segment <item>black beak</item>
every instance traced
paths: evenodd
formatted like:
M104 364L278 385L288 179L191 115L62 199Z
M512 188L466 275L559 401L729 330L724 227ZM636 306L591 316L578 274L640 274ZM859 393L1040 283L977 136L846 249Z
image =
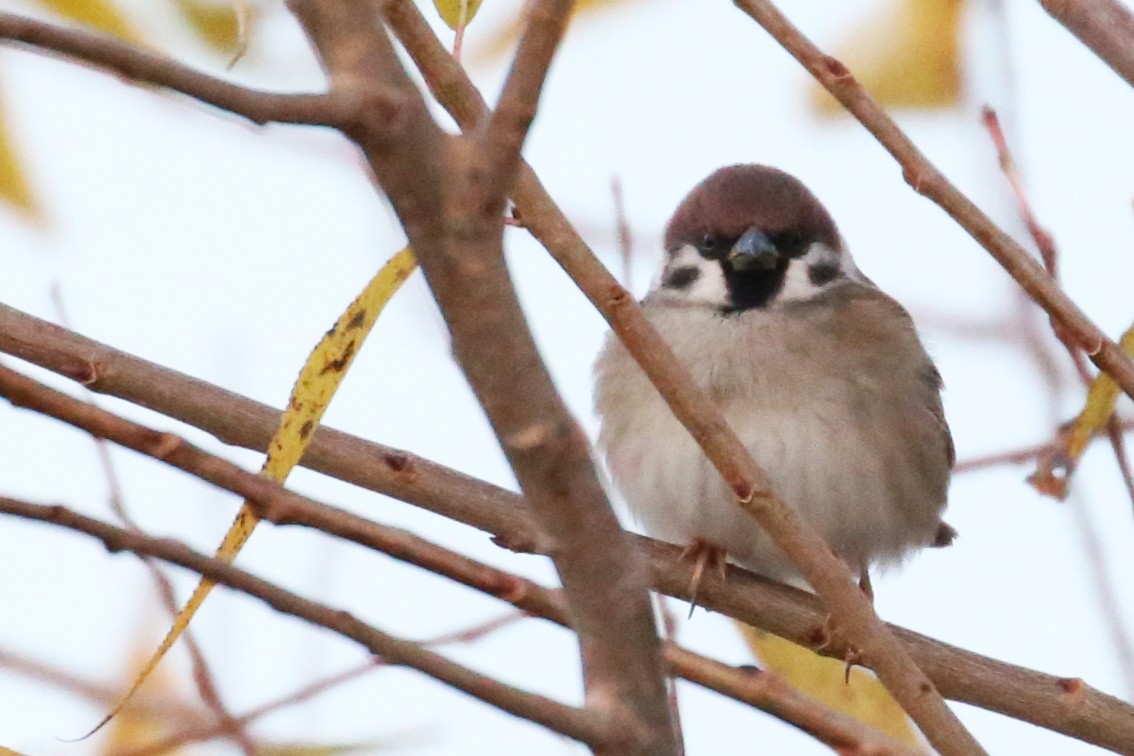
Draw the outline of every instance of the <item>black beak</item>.
M740 238L729 252L726 258L734 270L741 271L768 271L774 269L780 260L781 254L766 234L754 228L749 228Z

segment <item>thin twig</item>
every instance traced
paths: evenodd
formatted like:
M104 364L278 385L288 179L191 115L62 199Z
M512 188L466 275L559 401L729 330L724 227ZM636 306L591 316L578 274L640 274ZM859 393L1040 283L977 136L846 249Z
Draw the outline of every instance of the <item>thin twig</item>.
M260 705L239 716L236 721L243 726L248 726L258 719L305 701L386 665L385 661L378 657L372 657L363 663L308 684L293 692ZM134 750L123 753L117 756L153 756L170 752L189 744L213 739L224 734L222 729L214 725L187 728ZM456 643L471 643L525 616L521 614L511 614L418 643L424 648L434 649Z
M627 289L631 291L633 286L632 273L633 249L633 238L630 226L625 212L622 183L618 176L614 176L611 185L616 224L616 233L622 264L621 284Z
M226 390L126 354L0 304L0 350L90 386L92 390L125 399L197 427L225 442L263 453L280 421L279 411ZM896 627L894 631L938 687L949 698L1000 713L1122 753L1134 753L1134 708L1077 680L1056 677L996 661ZM492 534L497 542L537 552L546 543L516 494L405 452L322 427L316 432L302 466L409 503ZM813 597L730 567L728 581L723 586L712 580L702 587L699 599L704 607L812 648L821 642L827 615ZM687 597L692 567L679 559L682 548L638 536L631 539L650 564L655 590L680 598ZM826 655L842 659L848 648L836 639L819 650ZM352 533L355 525L343 523Z
M190 656L193 679L200 698L216 717L223 732L231 736L247 756L254 756L255 750L254 744L239 722L231 714L220 695L214 676L194 634L187 628L185 634L185 647ZM108 486L110 507L114 513L129 530L140 533L142 530L127 509L122 486L110 452L110 444L104 437L92 436ZM163 604L171 617L176 617L179 611L176 594L171 581L158 564L152 560L143 560L153 580ZM67 329L71 326L60 288L57 282L50 287L50 295L60 321ZM99 407L93 392L88 391L88 400L92 406Z
M131 81L150 84L181 93L259 124L271 122L317 125L334 125L341 120L341 110L334 98L325 94L292 94L257 91L196 71L170 58L105 35L74 27L64 27L9 13L0 13L0 40L17 43L34 52L51 52L105 69Z
M1053 281L1058 282L1058 250L1052 235L1038 222L998 117L994 109L986 105L982 110L982 120L991 137L997 153L1000 167L1010 185L1021 219L1038 250L1045 269ZM1068 351L1081 381L1087 385L1092 378L1081 348L1057 319L1051 316L1050 321L1055 335Z

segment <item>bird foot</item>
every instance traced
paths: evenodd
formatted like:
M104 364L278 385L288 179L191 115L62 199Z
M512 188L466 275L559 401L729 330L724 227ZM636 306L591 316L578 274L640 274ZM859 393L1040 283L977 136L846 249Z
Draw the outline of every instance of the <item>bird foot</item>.
M726 551L722 548L698 538L693 540L684 550L680 556L679 560L694 559L694 567L688 590L690 595L690 603L689 618L693 612L697 605L697 594L707 566L715 571L722 582L726 579Z
M817 642L813 647L815 651L820 652L832 644L835 638L836 630L831 616L827 615L821 627L816 630L813 636ZM848 644L843 657L846 664L845 675L845 680L848 684L852 668L860 663L862 658L858 650ZM868 571L864 568L861 573L858 585L873 606L875 596Z

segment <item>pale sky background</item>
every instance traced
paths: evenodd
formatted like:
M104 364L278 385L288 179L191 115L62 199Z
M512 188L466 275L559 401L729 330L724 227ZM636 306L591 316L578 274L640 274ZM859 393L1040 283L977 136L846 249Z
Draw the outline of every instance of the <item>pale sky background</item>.
M55 320L48 290L59 281L75 329L108 344L280 407L310 349L376 269L404 240L346 140L326 131L280 126L254 128L178 97L163 97L74 66L4 47L0 55L2 89L20 146L51 217L50 230L37 232L0 207L0 302ZM829 208L864 271L912 311L947 383L946 410L961 459L1044 441L1083 399L1054 340L1066 387L1052 402L1043 377L1018 342L973 339L948 325L1005 323L1017 313L1015 287L986 254L935 206L906 188L897 166L854 121L818 122L806 110L806 75L762 30L726 2L636 2L575 26L554 66L526 155L555 198L616 272L610 178L620 175L637 244L634 290L643 294L653 274L662 226L681 196L710 170L734 162L769 162L801 177ZM984 101L1003 111L1037 211L1060 245L1066 290L1115 337L1134 319L1134 161L1130 148L1134 93L1032 2L1009 2L1005 29L985 2L970 2L966 23L967 98L954 112L900 115L900 123L943 171L1019 239L1022 231L978 115ZM1134 624L1132 509L1105 444L1089 451L1067 504L1042 498L1023 482L1028 466L1001 467L955 479L947 518L962 534L953 548L915 556L904 569L876 580L877 609L891 622L990 657L1086 682L1130 699L1088 562L1083 522L1090 522L1125 625ZM130 654L148 653L166 627L145 570L129 555L110 556L90 539L7 519L0 523L0 650L14 650L98 680L121 680ZM328 424L504 485L515 485L482 415L448 352L445 332L419 273L387 308L325 420ZM568 742L409 671L381 670L255 725L255 733L278 740L390 742L391 752L439 756L578 752ZM239 557L240 566L409 638L428 638L504 614L509 607L387 558L309 532L262 526ZM366 658L361 649L220 589L192 624L236 713ZM568 404L593 436L589 372L606 326L545 252L521 232L508 232L508 257L539 345ZM88 436L0 403L0 493L68 506L109 520L106 481ZM240 502L131 452L114 452L129 506L146 530L213 551ZM446 655L513 683L569 701L579 700L578 667L571 635L529 619ZM105 713L68 693L0 671L0 743L30 754L91 754L99 741L67 745ZM680 694L689 754L828 753L826 748L759 712L683 683ZM296 489L545 582L555 579L545 559L500 551L483 534L376 495L300 470L291 479ZM320 75L293 19L273 5L233 78L290 92L321 87ZM953 705L977 737L993 753L1089 754L1094 748L978 709ZM794 0L783 6L800 28L828 49L879 4ZM131 15L180 59L219 74L224 64L194 43L159 3L131 0ZM680 641L731 664L750 661L729 620L699 611L681 627ZM109 399L105 406L220 450L221 444L168 420ZM469 33L470 50L503 22L513 3L488 1ZM505 68L498 62L472 71L491 100ZM186 657L180 649L165 664L190 695ZM226 455L255 470L259 456L228 449ZM177 571L179 594L186 597L196 579ZM193 752L227 754L232 747L213 745ZM30 12L30 5L5 0L0 7Z

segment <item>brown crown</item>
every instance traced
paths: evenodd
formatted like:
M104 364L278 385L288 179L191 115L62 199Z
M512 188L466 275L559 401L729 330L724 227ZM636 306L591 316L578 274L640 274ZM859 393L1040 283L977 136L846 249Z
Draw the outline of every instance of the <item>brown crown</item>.
M665 236L665 249L672 252L684 245L696 243L709 233L723 239L736 239L752 226L767 234L795 232L808 242L821 242L835 249L841 248L841 241L835 224L823 206L799 180L780 170L765 165L732 165L717 170L694 188L679 205L668 225Z

